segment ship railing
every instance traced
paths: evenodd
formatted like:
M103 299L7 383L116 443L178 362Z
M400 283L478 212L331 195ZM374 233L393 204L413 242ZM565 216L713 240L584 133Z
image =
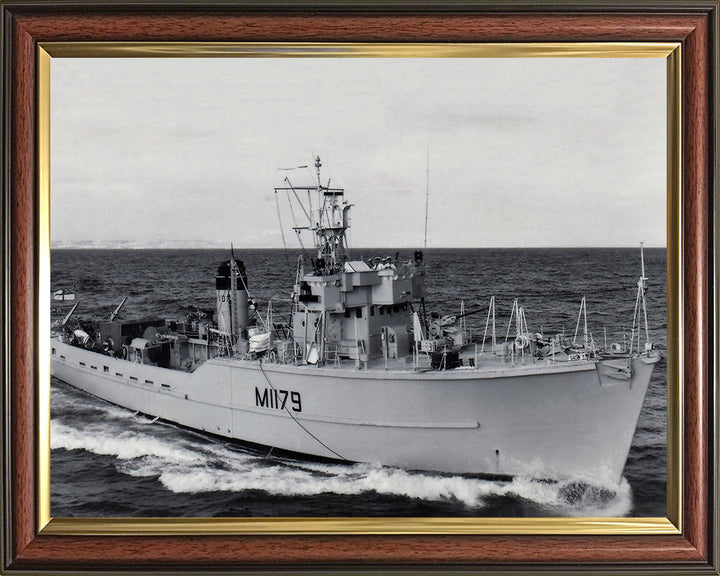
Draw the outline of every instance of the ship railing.
M339 345L335 344L326 344L325 349L325 359L326 363L331 363L335 367L340 367L341 363L340 355L339 350Z
M281 340L276 342L275 348L273 351L273 358L270 360L280 364L294 364L301 358L302 354L301 346L296 342L289 340Z

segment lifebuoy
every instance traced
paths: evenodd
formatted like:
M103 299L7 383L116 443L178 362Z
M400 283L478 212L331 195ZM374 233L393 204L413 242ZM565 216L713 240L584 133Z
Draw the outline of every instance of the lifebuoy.
M515 341L515 345L516 349L522 350L529 346L530 342L529 338L524 335L520 335L516 337Z

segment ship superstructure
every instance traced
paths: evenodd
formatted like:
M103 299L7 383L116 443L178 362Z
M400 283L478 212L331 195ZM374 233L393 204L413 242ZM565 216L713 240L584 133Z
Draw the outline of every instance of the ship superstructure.
M471 340L462 326L466 312L428 317L425 311L425 260L419 249L409 261L395 257L352 259L347 243L351 207L343 189L321 183L320 158L315 159L316 184L296 187L287 179L274 193L295 203L295 213L304 219L293 227L297 234L311 233L314 249L298 258L288 323L276 321L270 301L262 314L252 298L244 263L233 254L217 268L215 310L190 309L184 319L118 320L121 304L107 320L86 321L67 313L52 343L52 372L57 378L116 404L189 427L273 449L338 460L372 462L415 469L508 476L525 473L547 478L575 475L620 479L650 377L659 355L650 342L645 304L646 281L643 260L630 343L599 347L588 333L584 298L573 338L529 332L524 309L516 300L505 339L497 338L494 297L489 300L483 337Z
M294 226L295 231L310 230L313 236L315 252L314 258L299 258L293 292L292 331L294 345L300 349L302 361L313 363L349 358L357 361L358 366L366 366L369 361L377 358L396 359L409 353L410 334L407 327L413 305L424 299L424 268L422 252L417 251L413 261L400 261L396 258L377 258L368 262L350 259L347 253L346 232L350 225L350 204L345 201L343 189L321 184L320 157L315 160L318 185L310 187L293 187L287 178L288 187L276 188L275 193L291 193L307 217L307 226ZM304 205L300 199L302 194L308 194L308 202ZM312 195L316 195L316 204L313 208Z

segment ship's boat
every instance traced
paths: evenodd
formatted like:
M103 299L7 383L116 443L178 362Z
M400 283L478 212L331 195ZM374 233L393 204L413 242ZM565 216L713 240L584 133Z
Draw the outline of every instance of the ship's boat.
M646 317L644 260L638 288L630 343L600 348L588 335L584 298L574 338L529 332L524 310L516 300L511 317L516 333L500 342L495 333L495 300L490 298L483 337L470 341L463 327L464 310L458 315L427 316L425 300L425 261L421 250L404 262L397 257L356 260L349 257L346 242L350 208L342 189L320 183L320 158L316 159L317 185L295 187L288 181L274 192L297 202L306 196L317 200L300 206L308 221L294 230L308 230L314 240L314 252L298 259L289 323L275 322L270 303L264 316L250 297L245 266L233 253L216 271L216 310L190 309L184 319L144 318L132 320L118 319L123 303L106 319L90 321L73 316L78 304L60 321L51 343L52 376L112 403L197 430L298 455L352 462L369 462L409 469L501 476L527 474L542 478L582 477L620 481L650 378L660 356L650 342ZM645 318L645 343L641 346L641 319Z

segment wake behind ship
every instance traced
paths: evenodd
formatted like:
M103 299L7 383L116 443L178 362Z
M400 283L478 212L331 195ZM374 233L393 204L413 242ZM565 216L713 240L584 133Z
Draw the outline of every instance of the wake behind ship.
M529 332L524 308L515 301L506 338L497 338L494 298L490 298L483 336L472 339L464 328L464 309L457 316L426 313L425 293L426 263L420 250L408 262L395 257L353 260L345 244L351 206L345 199L343 189L321 184L320 159L316 159L317 185L304 187L286 185L274 191L296 205L294 213L305 217L293 230L313 236L314 250L298 259L288 321L272 310L279 304L271 300L262 314L249 292L245 265L233 255L219 266L216 276L216 308L211 311L191 310L185 318L119 320L121 305L106 319L88 320L73 316L78 304L65 316L52 340L52 375L112 403L188 427L274 449L350 462L368 462L411 469L499 476L526 474L542 478L585 477L615 481L620 480L653 368L660 358L650 341L646 320L644 264L639 281L630 343L599 347L587 330L584 298L574 337Z

